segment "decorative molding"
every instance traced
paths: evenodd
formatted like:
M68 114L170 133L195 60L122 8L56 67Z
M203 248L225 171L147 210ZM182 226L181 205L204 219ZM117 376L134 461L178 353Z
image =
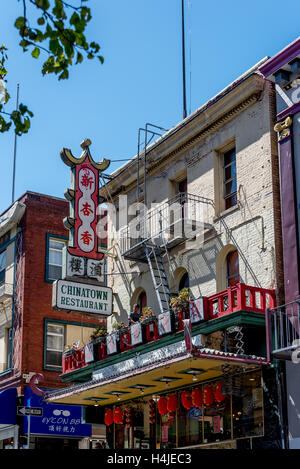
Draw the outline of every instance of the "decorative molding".
M279 141L280 141L290 136L291 134L291 130L290 128L293 122L292 118L289 116L283 121L276 123L273 130L279 134L278 137Z

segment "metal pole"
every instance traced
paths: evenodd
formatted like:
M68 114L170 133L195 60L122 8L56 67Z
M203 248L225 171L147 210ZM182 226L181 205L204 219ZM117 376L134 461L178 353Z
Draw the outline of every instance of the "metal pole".
M27 443L27 449L30 449L30 428L31 416L29 413L28 420L28 428Z
M184 6L184 0L181 0L182 6L182 61L183 81L183 119L185 119L187 115L186 106L186 80L185 61L185 35Z
M12 192L12 203L14 203L15 197L15 181L16 163L16 158L17 140L17 135L15 131L14 146L14 152L13 169L13 173ZM19 82L17 85L17 95L16 110L18 110L19 102Z

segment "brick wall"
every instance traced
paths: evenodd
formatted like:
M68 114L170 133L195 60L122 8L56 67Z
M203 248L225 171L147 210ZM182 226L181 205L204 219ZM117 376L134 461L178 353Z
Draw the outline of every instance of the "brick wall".
M21 375L31 372L41 372L44 376L43 387L53 388L65 387L59 377L59 372L43 370L44 338L44 318L59 320L83 324L99 325L99 320L95 317L88 316L80 313L69 313L61 311L57 311L52 308L52 283L45 282L46 256L46 239L47 233L68 237L68 232L63 225L63 218L69 214L69 204L65 200L28 192L19 200L26 205L26 210L20 224L22 232L22 253L17 262L17 268L21 274L22 281L19 285L20 306L15 311L14 350L14 371L0 378L0 390L8 386L17 386L19 391L23 393L24 380Z

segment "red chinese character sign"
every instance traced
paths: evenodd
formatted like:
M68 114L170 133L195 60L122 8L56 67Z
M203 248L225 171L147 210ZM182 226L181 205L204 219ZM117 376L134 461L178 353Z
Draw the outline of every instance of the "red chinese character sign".
M72 188L66 191L65 195L72 205L72 213L64 221L64 225L70 230L71 234L69 242L68 253L73 256L80 256L95 260L100 260L104 257L104 253L99 251L98 246L97 228L98 218L99 178L99 173L107 169L111 160L104 159L99 163L95 163L92 158L89 149L91 141L87 139L80 145L84 149L80 158L75 158L72 154L71 150L63 148L60 153L62 159L72 170Z

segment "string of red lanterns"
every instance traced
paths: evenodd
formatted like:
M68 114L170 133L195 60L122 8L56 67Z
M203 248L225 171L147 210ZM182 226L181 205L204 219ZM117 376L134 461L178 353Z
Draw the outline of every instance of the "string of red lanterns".
M189 410L193 407L211 406L214 400L219 403L225 400L226 396L223 392L223 383L219 382L216 386L215 391L212 385L206 385L203 390L203 393L201 387L194 388L191 392L186 390L181 393L181 401L184 408ZM167 397L160 397L157 403L158 411L161 416L168 414L173 414L177 411L178 403L177 394L172 394ZM123 424L124 420L124 413L121 407L116 407L114 410L110 409L106 410L104 421L107 426L113 425L111 423ZM156 403L152 398L149 402L149 420L150 424L154 424L156 420ZM125 413L126 427L129 428L132 424L132 409L126 406Z

